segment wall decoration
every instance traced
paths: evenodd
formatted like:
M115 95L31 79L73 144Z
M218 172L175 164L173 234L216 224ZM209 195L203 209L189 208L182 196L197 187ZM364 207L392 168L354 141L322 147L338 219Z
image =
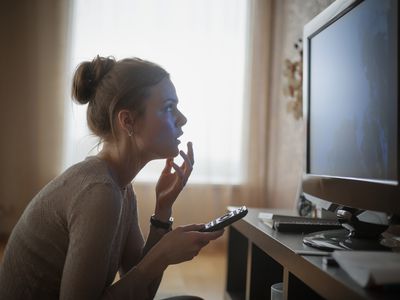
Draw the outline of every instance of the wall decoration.
M303 56L302 39L298 39L294 46L296 50L297 57L293 60L285 59L284 64L284 70L283 74L286 80L284 84L284 95L289 98L289 102L287 104L287 111L292 114L297 121L302 117L302 84L303 80L302 73L303 68L302 63Z

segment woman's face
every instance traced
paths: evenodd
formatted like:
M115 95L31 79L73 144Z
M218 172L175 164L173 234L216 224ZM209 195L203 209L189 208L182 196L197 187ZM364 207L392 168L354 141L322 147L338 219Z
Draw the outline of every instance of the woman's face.
M145 109L144 114L140 116L135 125L134 135L137 143L142 153L148 160L162 158L175 157L179 152L178 146L180 142L178 138L183 134L182 127L186 124L187 120L183 114L177 109L178 99L174 86L169 78L165 78L160 82L151 88L149 97L145 101Z

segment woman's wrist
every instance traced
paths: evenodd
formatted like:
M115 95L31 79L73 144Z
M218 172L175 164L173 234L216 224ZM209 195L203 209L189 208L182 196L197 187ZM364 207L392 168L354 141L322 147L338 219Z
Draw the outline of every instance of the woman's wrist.
M172 215L172 209L171 207L167 208L162 208L158 205L157 204L155 210L154 214L154 218L162 222L169 222L170 219Z
M150 223L153 227L157 229L161 229L164 231L169 231L172 229L172 225L174 220L171 216L168 221L162 221L158 219L157 219L155 215L152 215L150 218Z

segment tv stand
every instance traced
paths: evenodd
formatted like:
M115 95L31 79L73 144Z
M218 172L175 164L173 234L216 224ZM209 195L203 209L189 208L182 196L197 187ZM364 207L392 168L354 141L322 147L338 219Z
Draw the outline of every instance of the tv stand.
M381 289L363 289L354 281L341 268L332 266L323 266L323 255L330 254L303 244L303 235L296 233L286 233L278 232L265 225L258 217L259 212L281 213L275 210L249 208L247 216L231 225L228 232L227 269L225 299L257 300L258 299L270 299L270 286L279 282L283 282L284 299L398 299L398 291L392 291Z

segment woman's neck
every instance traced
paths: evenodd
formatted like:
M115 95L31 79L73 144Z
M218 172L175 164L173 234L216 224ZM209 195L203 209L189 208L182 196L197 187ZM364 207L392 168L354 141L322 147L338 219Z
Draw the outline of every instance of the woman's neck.
M136 176L146 163L140 161L140 155L134 151L127 145L118 145L114 143L110 143L104 142L102 149L97 156L98 157L106 162L112 176L116 182L121 188L125 188Z

